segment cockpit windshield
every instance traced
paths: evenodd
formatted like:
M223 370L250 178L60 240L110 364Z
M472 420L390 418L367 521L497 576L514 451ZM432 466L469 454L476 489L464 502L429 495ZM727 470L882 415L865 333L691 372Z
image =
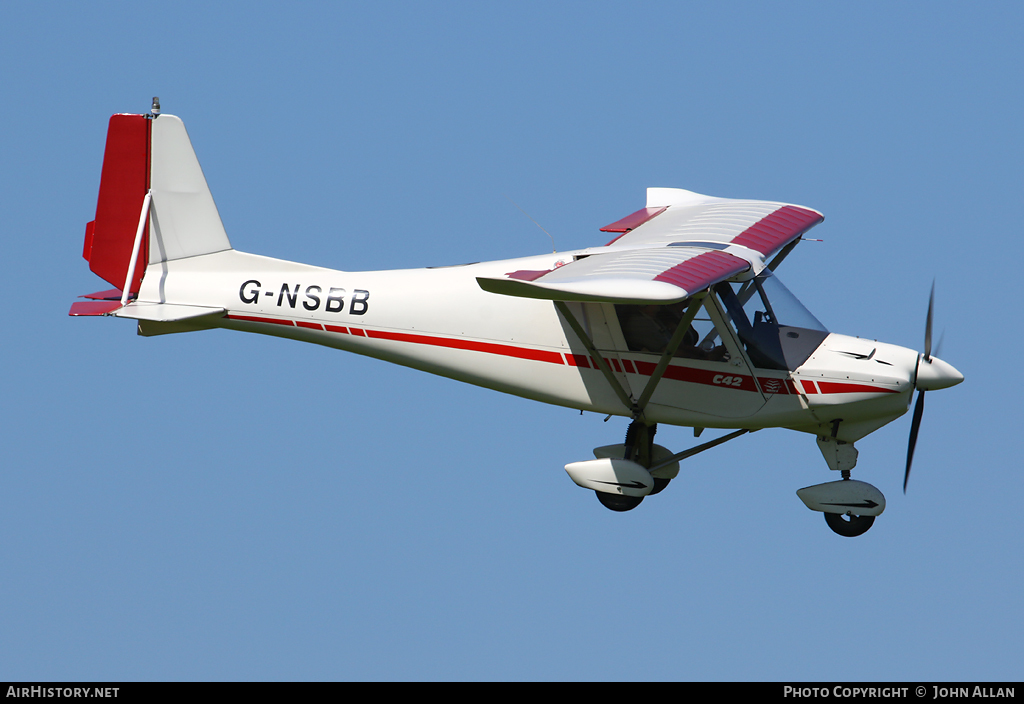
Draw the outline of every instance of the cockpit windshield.
M828 335L828 331L769 270L765 269L757 277L741 284L719 283L714 289L725 308L747 353L755 367L771 369L794 370L801 365Z

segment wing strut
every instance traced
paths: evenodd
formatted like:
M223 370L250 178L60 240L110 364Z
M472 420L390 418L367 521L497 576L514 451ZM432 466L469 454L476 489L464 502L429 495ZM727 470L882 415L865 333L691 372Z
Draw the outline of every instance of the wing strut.
M578 338L586 348L588 352L596 361L600 370L603 374L613 390L625 406L635 415L637 411L636 405L613 374L606 360L602 357L585 331L563 301L555 300L554 304L563 317L569 324Z
M650 378L647 383L636 405L639 413L642 413L654 392L668 366L700 308L703 302L704 294L699 294L691 298L689 307L681 318L677 328Z
M606 360L600 355L589 336L563 301L553 301L556 307L571 327L588 352L596 361L600 370L617 396L630 411L634 420L642 417L645 408L657 387L697 313L701 307L705 294L701 293L691 298L691 303L681 319L673 335L638 400L634 402L613 374Z
M801 240L801 238L797 238L785 246L767 266L767 268L773 272L792 251Z

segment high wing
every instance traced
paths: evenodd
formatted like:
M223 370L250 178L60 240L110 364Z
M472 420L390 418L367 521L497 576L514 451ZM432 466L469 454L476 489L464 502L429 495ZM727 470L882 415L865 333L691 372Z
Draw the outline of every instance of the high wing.
M623 233L606 245L618 247L656 246L683 243L705 244L710 243L742 246L755 251L766 258L798 239L801 235L824 219L821 213L805 207L776 202L728 199L702 195L682 189L648 188L646 207L602 229L606 232Z
M748 260L726 252L700 247L668 247L621 250L587 256L550 271L518 271L506 273L506 278L492 278L478 277L478 284L486 291L507 295L561 301L611 302L629 304L666 304L680 301L697 292L750 268Z
M601 230L623 233L603 247L578 252L574 261L552 270L507 272L505 277L478 277L480 287L491 293L559 301L605 302L629 304L666 304L681 301L697 292L750 270L758 274L768 256L781 251L772 268L788 253L804 232L823 220L821 213L804 207L780 203L710 197L679 189L649 188L646 207Z

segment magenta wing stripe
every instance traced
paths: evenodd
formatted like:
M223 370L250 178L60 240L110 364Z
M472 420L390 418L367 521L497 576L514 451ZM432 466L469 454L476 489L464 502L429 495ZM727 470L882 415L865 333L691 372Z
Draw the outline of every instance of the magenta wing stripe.
M714 283L730 277L746 269L749 265L747 261L721 251L706 252L672 267L658 275L654 280L670 283L691 293L704 289Z
M823 220L823 216L814 211L800 207L787 205L780 208L748 228L732 240L733 244L744 246L766 255L777 250Z

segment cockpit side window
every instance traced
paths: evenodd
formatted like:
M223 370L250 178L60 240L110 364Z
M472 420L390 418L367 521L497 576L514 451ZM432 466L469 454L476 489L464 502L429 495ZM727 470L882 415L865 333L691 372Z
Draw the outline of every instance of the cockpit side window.
M660 305L614 305L623 336L630 351L660 355L664 353L680 322L689 302L685 301L676 304ZM686 358L716 361L727 361L730 355L726 347L711 334L715 326L703 309L694 319L674 354L675 358Z

